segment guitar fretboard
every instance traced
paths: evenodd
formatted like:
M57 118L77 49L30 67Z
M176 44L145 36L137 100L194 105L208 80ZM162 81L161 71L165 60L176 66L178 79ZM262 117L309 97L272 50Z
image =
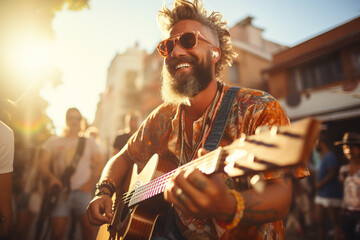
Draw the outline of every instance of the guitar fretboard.
M157 195L164 192L167 183L169 179L177 170L181 169L196 168L205 173L209 174L215 172L217 168L218 161L221 160L221 156L225 149L220 148L203 156L182 166L163 175L151 181L144 185L134 189L132 192L128 193L127 199L129 199L129 207L137 204L147 199Z
M172 176L173 172L170 172L166 174L158 178L157 178L150 182L144 185L137 188L133 191L129 197L130 197L129 207L130 207L139 203L147 199L157 195L164 192L166 184L167 183L169 178Z

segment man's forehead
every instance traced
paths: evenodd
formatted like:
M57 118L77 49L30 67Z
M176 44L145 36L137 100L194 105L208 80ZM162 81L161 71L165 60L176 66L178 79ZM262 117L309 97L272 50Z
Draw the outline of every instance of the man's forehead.
M199 32L203 33L203 26L200 22L192 20L182 20L173 25L169 32L170 36L173 36L180 33L188 31L201 31Z
M181 33L189 31L193 31L195 32L199 31L202 35L207 37L211 37L211 30L209 29L201 23L197 21L193 20L185 19L187 20L182 20L173 25L173 26L170 30L169 35L170 33L170 37L175 35Z

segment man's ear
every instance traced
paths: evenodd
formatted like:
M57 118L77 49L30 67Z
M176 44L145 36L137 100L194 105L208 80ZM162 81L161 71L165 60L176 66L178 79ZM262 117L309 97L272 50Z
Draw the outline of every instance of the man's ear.
M219 49L213 49L212 52L212 57L215 61L215 63L219 61L221 54Z
M215 58L216 58L220 55L219 54L217 51L213 51L212 53L212 57Z

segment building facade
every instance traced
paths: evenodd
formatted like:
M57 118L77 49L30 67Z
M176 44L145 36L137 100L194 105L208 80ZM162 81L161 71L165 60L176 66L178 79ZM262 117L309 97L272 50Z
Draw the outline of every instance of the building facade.
M274 55L273 64L270 68L263 70L263 76L267 79L270 93L279 100L291 120L295 121L302 118L311 116L319 119L323 121L324 126L331 134L334 139L339 139L345 131L355 131L360 132L360 21L360 17L358 17L300 44L286 50L280 52Z
M288 48L287 47L270 41L263 38L262 34L264 30L253 25L253 17L247 17L230 28L233 48L238 55L238 56L234 61L232 66L224 69L223 74L222 81L234 86L253 88L267 91L268 89L267 83L262 75L262 70L271 66L273 54Z
M99 131L99 137L108 154L111 152L112 145L117 135L125 126L125 115L130 112L140 109L141 103L139 100L139 94L144 85L144 59L147 53L139 48L137 43L134 47L128 49L122 54L116 54L113 59L108 69L105 92L100 95L100 100L98 104L93 125L97 127Z

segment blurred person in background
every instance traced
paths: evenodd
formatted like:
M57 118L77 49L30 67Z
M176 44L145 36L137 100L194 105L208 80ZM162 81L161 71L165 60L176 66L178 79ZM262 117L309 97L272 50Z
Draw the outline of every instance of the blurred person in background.
M29 149L21 154L27 154L27 158L22 163L24 169L21 175L21 181L20 185L21 191L19 194L17 202L16 225L16 239L21 240L34 239L34 228L37 221L40 216L42 200L44 195L44 184L42 176L39 170L40 166L41 146L37 146ZM51 138L56 138L56 136L52 136Z
M12 130L4 123L0 120L0 239L10 239L11 235L11 229L13 221L12 210L12 178L14 155L14 135Z
M130 112L126 114L125 119L125 129L119 131L119 132L114 141L113 146L113 150L112 154L113 156L119 152L126 144L128 140L131 136L137 129L139 125L140 117L139 118L139 113L135 112Z
M11 239L12 235L13 218L12 197L13 184L12 175L13 171L15 146L14 133L12 129L8 126L11 118L10 109L14 108L15 106L10 100L1 98L0 101L1 105L0 112L0 239Z
M16 154L27 155L21 163L23 169L16 169L16 171L20 172L18 178L20 178L20 182L18 188L21 188L18 194L16 214L16 239L23 240L32 239L31 234L31 228L36 217L40 210L41 203L42 197L40 175L38 170L39 168L39 159L40 147L38 147L33 149L25 151L18 150Z
M329 231L328 226L328 219L330 218L334 231L334 239L337 240L342 239L340 216L340 210L343 196L342 191L342 185L338 179L338 175L340 166L340 162L333 149L333 143L326 134L322 133L319 138L316 148L321 158L319 168L317 172L316 191L315 201L316 219L318 226L318 239L323 240L327 239L327 235Z
M353 132L348 132L344 134L342 141L338 141L334 143L337 146L342 146L343 152L348 162L340 168L339 179L343 183L344 187L344 192L342 208L341 213L342 229L346 240L360 240L360 134Z
M100 175L103 166L100 149L93 139L89 138L82 138L82 141L79 135L82 131L82 116L79 110L75 108L69 108L66 114L66 127L64 136L50 139L44 143L40 160L40 171L47 180L48 184L47 192L55 186L59 186L61 191L59 195L55 206L51 213L51 240L69 239L71 236L72 229L68 238L64 238L68 226L72 216L75 215L80 226L83 239L90 240L96 238L96 228L90 224L85 214L87 205L92 197L94 186ZM83 145L82 150L79 150L81 145ZM67 171L72 168L74 171ZM83 144L79 143L84 140ZM66 173L73 172L70 174Z

